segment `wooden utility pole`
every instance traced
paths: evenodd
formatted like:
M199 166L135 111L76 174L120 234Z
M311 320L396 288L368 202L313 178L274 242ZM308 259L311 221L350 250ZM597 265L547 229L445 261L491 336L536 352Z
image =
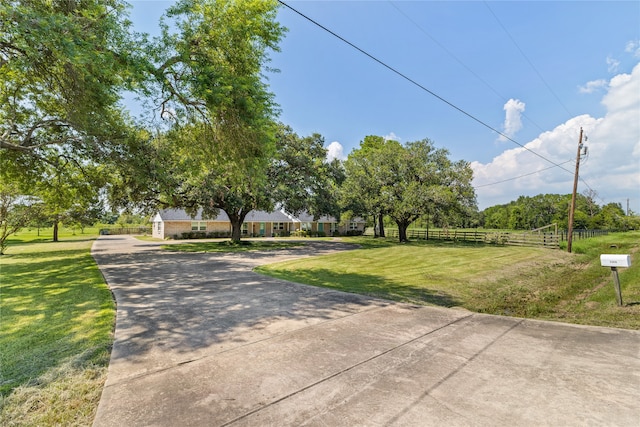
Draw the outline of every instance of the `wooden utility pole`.
M569 211L568 226L567 245L567 250L570 254L572 251L572 245L573 229L574 215L578 182L579 172L579 168L581 153L583 146L582 142L583 136L583 130L584 129L580 128L580 133L577 154L576 160L574 180L572 196L571 203Z

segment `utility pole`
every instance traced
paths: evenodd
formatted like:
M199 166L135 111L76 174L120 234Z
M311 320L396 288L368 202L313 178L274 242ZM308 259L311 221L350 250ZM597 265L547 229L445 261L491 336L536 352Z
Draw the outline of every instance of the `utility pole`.
M583 130L584 129L580 128L580 133L577 153L575 171L573 189L571 203L569 211L568 226L567 246L567 250L570 254L572 251L572 245L573 229L574 215L578 182L579 174L579 168L581 153L583 146L582 140L583 138Z
M626 201L626 213L628 217L630 215L629 202L629 198L627 198Z

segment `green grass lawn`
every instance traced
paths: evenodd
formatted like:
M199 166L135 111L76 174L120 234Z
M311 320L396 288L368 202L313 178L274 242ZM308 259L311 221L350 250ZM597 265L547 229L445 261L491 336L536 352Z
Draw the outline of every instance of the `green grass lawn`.
M6 255L0 257L0 425L91 425L106 377L115 319L115 306L110 293L90 253L90 248L97 234L95 229L84 234L61 233L59 243L51 242L51 236L44 233L25 232L10 240Z
M289 261L259 267L255 271L292 281L405 302L450 307L461 307L477 312L636 329L640 329L640 260L636 254L640 245L640 233L619 233L597 238L574 242L574 254L549 249L426 241L399 244L390 240L369 238L347 239L362 244L363 249L320 257ZM634 261L630 269L620 269L624 306L617 308L610 269L600 266L600 253L632 253Z

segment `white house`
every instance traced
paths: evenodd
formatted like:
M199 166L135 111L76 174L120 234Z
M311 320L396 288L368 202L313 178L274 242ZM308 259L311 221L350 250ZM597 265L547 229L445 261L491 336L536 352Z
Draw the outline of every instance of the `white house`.
M255 210L248 213L243 223L242 235L251 237L264 236L287 236L296 231L306 231L311 233L330 236L336 234L359 233L364 231L365 221L359 218L350 221L345 225L341 225L334 217L324 216L315 221L311 215L305 214L294 217L281 211L268 212ZM177 239L188 237L227 237L231 235L231 223L226 213L222 209L216 219L203 219L200 210L195 217L189 216L183 209L165 209L158 212L152 220L153 225L152 236L160 239L171 238Z

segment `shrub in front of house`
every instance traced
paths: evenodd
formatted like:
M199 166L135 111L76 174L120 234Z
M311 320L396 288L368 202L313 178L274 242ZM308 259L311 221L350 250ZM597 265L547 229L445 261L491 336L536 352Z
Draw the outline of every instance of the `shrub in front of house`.
M182 239L202 239L207 238L207 233L203 231L191 231L187 232L183 232L181 233Z
M207 238L228 238L230 237L230 233L226 232L214 231L215 232L211 232L207 233Z

